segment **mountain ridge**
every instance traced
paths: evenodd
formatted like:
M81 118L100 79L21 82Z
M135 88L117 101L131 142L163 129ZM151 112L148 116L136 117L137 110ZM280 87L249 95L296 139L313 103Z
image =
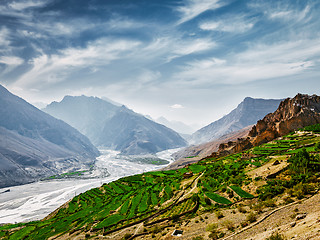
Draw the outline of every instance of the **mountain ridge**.
M221 118L200 129L192 134L190 142L192 144L198 144L208 142L218 138L224 135L244 128L250 125L255 124L258 120L263 118L266 114L272 112L276 110L281 101L280 99L267 99L246 97L239 105L228 114Z
M7 89L0 85L0 148L1 160L0 172L1 182L0 187L23 184L37 180L43 177L47 177L55 173L61 173L64 171L83 168L94 163L95 159L99 154L99 151L92 145L88 139L63 121L54 118L48 114L41 111L21 98L10 93Z
M66 96L60 103L54 102L48 105L44 110L48 113L65 121L76 128L85 135L97 146L107 147L119 151L123 154L132 155L136 155L154 153L171 148L175 148L185 146L186 142L179 134L163 125L154 122L142 115L134 112L123 105L120 107L96 97L88 97L83 95L81 96ZM85 116L82 121L81 116Z

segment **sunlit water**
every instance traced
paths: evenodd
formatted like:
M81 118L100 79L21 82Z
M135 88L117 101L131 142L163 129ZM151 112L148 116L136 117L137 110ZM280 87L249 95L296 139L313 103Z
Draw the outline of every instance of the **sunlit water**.
M0 193L10 188L10 192L0 194L0 223L11 223L38 220L43 218L63 204L75 196L92 188L100 186L104 183L107 183L113 181L122 177L163 168L165 165L158 166L156 165L136 163L131 161L124 160L119 157L118 152L109 150L99 150L102 154L97 160L96 165L97 169L107 168L107 169L111 176L101 178L99 175L99 171L96 172L94 177L90 179L64 179L58 180L42 181L24 185L0 189ZM171 154L178 149L171 149L157 154L158 157L172 162Z

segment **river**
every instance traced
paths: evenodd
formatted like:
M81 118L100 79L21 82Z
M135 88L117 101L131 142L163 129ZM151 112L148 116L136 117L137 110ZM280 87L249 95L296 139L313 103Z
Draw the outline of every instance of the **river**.
M92 188L100 186L104 183L107 183L118 179L122 177L160 169L167 165L156 165L139 163L127 160L127 158L122 158L116 151L100 149L102 155L96 159L96 169L106 169L111 174L106 177L101 177L99 170L94 173L92 178L88 179L71 179L49 180L36 182L29 184L23 185L0 189L3 192L9 189L11 191L0 194L0 223L13 223L39 220L43 218L63 204L71 199L75 196ZM157 153L157 157L172 162L171 154L180 149L172 149Z

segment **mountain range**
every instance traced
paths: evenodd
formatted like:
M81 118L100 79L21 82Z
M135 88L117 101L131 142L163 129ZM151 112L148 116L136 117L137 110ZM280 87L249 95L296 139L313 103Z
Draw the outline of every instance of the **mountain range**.
M44 110L46 112L59 119L61 119L77 129L82 133L88 137L95 146L110 148L119 151L123 154L130 155L135 155L155 153L166 149L175 148L186 146L186 142L179 134L172 130L147 118L146 117L131 110L124 106L120 106L96 97L89 97L83 96L67 96L60 102L54 102L48 105Z
M86 168L94 163L95 159L100 153L91 143L87 138L75 129L64 122L53 117L45 113L28 103L24 100L14 95L0 85L0 183L0 188L3 187L27 183L62 172Z
M190 142L192 144L198 144L208 142L217 139L222 136L241 129L254 124L259 120L263 118L267 114L273 112L277 109L282 99L255 99L250 97L246 97L237 107L228 114L220 119L200 129L192 134Z
M205 239L255 239L259 240L274 239L319 239L320 228L319 223L320 209L319 205L320 197L319 188L320 154L320 97L299 94L281 102L277 110L258 121L245 138L226 142L220 145L217 153L203 159L197 163L191 163L178 169L155 171L121 178L78 195L42 220L33 222L0 226L0 235L7 239L66 239L109 238L117 240L128 239L173 239L177 236L186 240Z

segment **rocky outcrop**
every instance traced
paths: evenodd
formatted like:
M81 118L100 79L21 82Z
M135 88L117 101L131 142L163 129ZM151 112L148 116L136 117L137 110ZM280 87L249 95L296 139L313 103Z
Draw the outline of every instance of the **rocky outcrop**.
M288 98L282 101L275 112L267 114L263 119L258 121L256 125L253 126L249 133L247 138L243 138L231 143L221 144L217 153L213 155L224 155L242 151L250 148L270 141L278 137L289 134L291 132L310 125L320 123L320 97L316 95L297 94L294 98Z
M315 124L320 123L320 97L316 95L309 96L309 95L298 94L293 98L288 98L281 102L278 109L273 113L268 114L261 120L259 120L249 133L249 135L252 139L252 144L256 146L257 145L270 141L276 138L290 133L291 132L303 127Z

